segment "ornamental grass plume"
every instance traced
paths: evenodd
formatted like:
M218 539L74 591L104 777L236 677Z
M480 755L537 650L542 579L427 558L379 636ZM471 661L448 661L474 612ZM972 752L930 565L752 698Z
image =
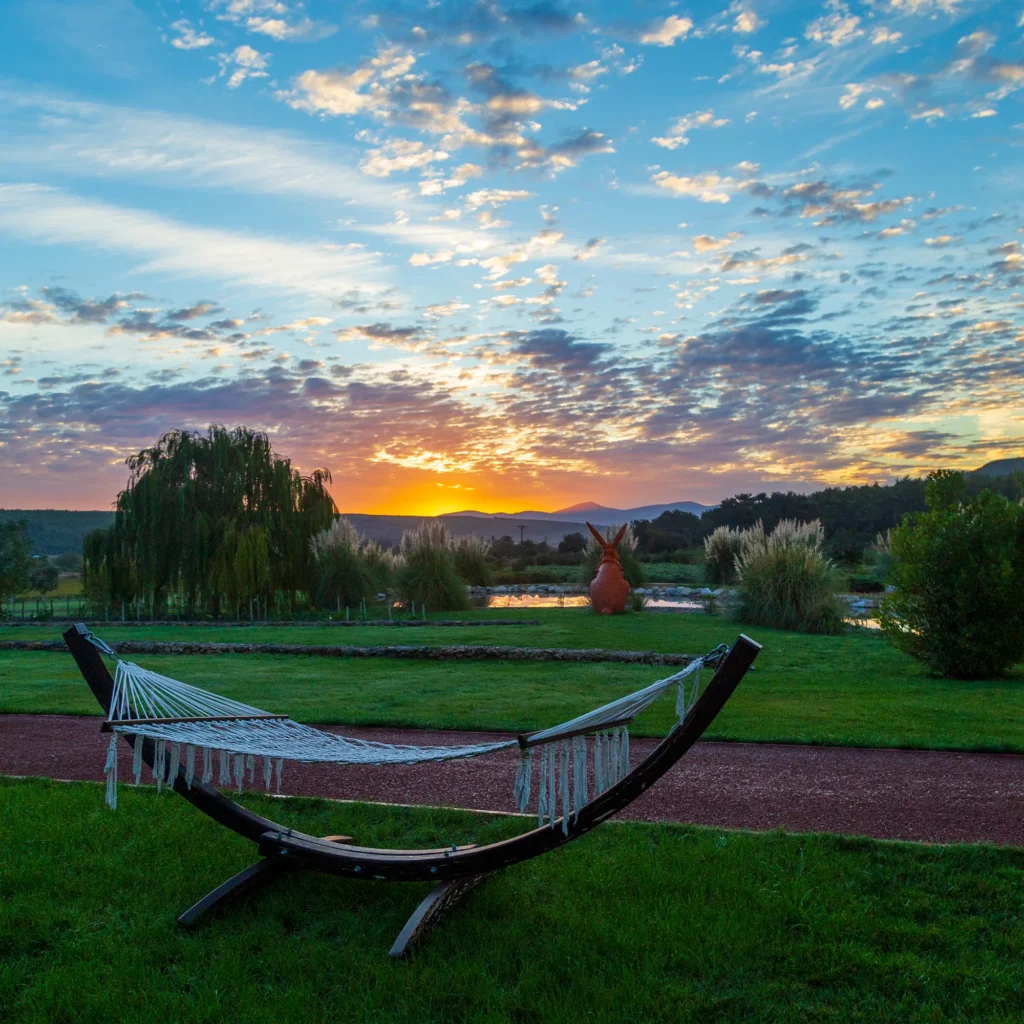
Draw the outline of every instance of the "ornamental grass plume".
M836 594L839 582L834 566L822 551L824 532L820 520L806 523L783 519L768 536L760 522L742 534L741 550L736 561L738 576L738 618L749 624L813 633L838 634L844 627L844 606Z
M744 531L726 526L719 526L704 541L705 554L704 559L704 577L707 583L720 584L735 582L736 577L736 560L741 550Z
M433 611L455 611L469 609L470 603L465 584L456 569L455 557L449 532L444 524L436 521L422 521L420 526L403 534L400 550L404 563L397 571L398 586L405 599L412 600Z
M349 520L340 517L326 530L314 536L311 541L311 547L316 563L316 580L315 603L322 609L359 606L360 602L370 596L374 581L363 552L363 538Z
M456 539L452 544L455 569L464 582L471 586L490 586L493 582L493 574L489 558L492 543L488 540L472 533Z

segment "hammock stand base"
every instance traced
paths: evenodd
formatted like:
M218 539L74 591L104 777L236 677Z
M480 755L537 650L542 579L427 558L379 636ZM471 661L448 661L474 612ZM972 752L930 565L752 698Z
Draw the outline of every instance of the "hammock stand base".
M228 798L212 786L195 780L188 786L182 765L173 767L167 786L214 820L256 844L263 857L216 888L178 918L183 925L191 925L202 913L295 869L311 869L354 879L382 881L429 881L436 884L405 925L391 949L391 957L403 957L451 911L466 894L494 871L541 855L583 835L632 802L669 770L692 746L712 722L756 658L762 646L742 634L718 661L713 678L683 719L649 755L619 781L584 805L563 830L561 817L519 836L482 846L452 846L429 850L378 849L356 846L345 836L316 837L297 832L263 817ZM79 622L62 635L87 684L108 716L115 684L98 650L88 639L89 630ZM151 768L156 755L155 743L147 737L142 746L142 761ZM130 746L134 746L134 734L120 733Z

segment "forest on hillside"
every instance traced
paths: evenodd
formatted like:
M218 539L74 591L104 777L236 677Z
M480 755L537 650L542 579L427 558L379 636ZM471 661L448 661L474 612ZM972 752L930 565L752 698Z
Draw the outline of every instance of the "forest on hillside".
M114 519L114 511L27 510L0 509L0 522L24 520L28 523L28 535L33 555L54 556L68 552L81 553L85 536L93 529L110 527Z

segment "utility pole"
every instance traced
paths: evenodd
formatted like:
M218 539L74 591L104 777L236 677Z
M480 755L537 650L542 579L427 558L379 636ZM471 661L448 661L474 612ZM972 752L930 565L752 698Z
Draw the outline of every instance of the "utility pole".
M520 541L521 547L524 543L524 537L526 526L526 524L516 524L520 530L521 534L521 539Z

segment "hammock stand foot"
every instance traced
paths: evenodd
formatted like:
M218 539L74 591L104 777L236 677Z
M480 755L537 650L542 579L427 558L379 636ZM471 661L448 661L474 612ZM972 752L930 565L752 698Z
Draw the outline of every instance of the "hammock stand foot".
M286 858L277 856L263 858L245 868L221 884L180 915L177 919L179 925L187 928L193 926L201 915L215 908L236 899L247 891L275 880L292 866ZM352 838L347 836L324 836L327 841L350 843Z
M455 907L466 895L487 878L485 873L457 878L438 884L419 905L399 934L389 952L390 958L397 959L407 956Z

